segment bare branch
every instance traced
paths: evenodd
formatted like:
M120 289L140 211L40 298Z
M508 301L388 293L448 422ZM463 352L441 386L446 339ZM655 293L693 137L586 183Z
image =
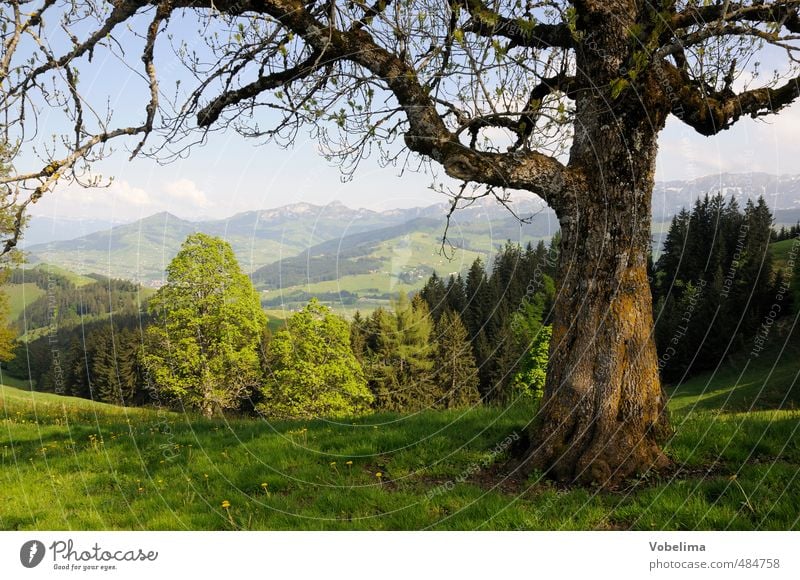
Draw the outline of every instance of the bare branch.
M704 135L711 136L729 128L744 115L754 118L777 113L800 97L800 77L794 77L777 87L764 87L745 91L730 95L719 92L711 92L689 77L687 73L664 60L661 65L664 71L664 77L669 84L671 93L677 97L672 104L672 112L685 123Z

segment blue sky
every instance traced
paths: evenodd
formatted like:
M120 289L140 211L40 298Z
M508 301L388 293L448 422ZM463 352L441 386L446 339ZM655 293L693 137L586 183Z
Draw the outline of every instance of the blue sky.
M299 201L323 205L337 199L351 207L378 209L426 205L444 200L441 195L431 190L432 176L405 171L401 177L398 167L381 168L374 160L364 161L350 182L343 183L339 169L326 161L316 150L316 143L305 139L287 151L271 144L257 145L234 133L215 135L205 147L197 148L187 159L162 166L147 158L129 162L123 151L118 153L97 167L104 176L114 176L111 187L88 190L80 188L60 188L49 194L33 208L32 214L74 218L97 218L127 221L165 210L185 218L211 217L222 218L241 211L275 207ZM766 122L747 119L717 137L705 138L676 120L671 120L661 137L656 178L660 180L690 179L720 172L760 171L777 174L800 172L800 106L796 105Z
M186 218L211 217L224 218L240 211L275 207L299 201L323 205L336 199L350 206L377 209L418 206L443 201L443 197L429 188L435 177L406 171L401 177L399 167L381 168L374 159L364 160L351 182L343 183L340 171L317 152L317 144L303 135L290 150L248 140L232 132L213 134L204 147L195 148L187 159L162 166L149 159L128 160L124 149L94 167L95 171L115 180L108 188L90 190L74 187L59 187L34 206L31 213L53 217L94 218L128 221L165 210ZM800 108L798 104L765 121L743 120L730 130L711 138L702 137L675 119L671 119L660 140L657 174L659 180L690 179L720 172L800 173ZM140 119L146 99L146 87L136 70L142 66L138 58L132 59L133 71L102 51L90 65L81 69L81 86L94 102L103 104L108 99L119 118ZM170 92L183 73L163 46L157 54L162 91ZM135 54L138 41L125 31L120 38L130 53ZM192 34L191 25L179 21L172 24L181 32ZM56 116L50 116L44 123L58 123Z

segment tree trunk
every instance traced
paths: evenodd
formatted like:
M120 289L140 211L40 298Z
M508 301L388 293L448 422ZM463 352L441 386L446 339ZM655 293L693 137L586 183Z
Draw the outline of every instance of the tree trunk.
M577 102L578 128L571 151L570 167L577 167L583 178L557 210L562 234L549 366L541 408L531 434L531 446L527 460L528 467L540 469L559 480L609 486L646 469L669 464L658 443L669 433L653 335L652 302L647 274L647 259L650 246L651 205L658 131L663 125L663 115L643 110L641 105L610 107L607 94L605 98L591 97Z

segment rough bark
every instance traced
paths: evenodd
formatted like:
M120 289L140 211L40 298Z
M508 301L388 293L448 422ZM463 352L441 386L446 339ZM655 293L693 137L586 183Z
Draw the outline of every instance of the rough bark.
M647 275L647 258L650 247L651 202L657 147L657 134L665 122L667 105L657 78L641 83L647 96L627 94L618 98L598 91L578 98L576 132L568 167L582 178L570 180L570 189L558 210L562 237L550 361L542 404L531 435L528 465L561 480L612 486L626 478L650 468L669 464L659 445L669 430L652 331L652 302ZM625 55L626 46L620 43L616 54L613 27L596 26L595 31L610 49L601 56L589 53L583 55L583 68L591 77L612 79Z
M561 214L562 239L550 361L543 400L533 437L531 465L548 471L557 479L610 485L652 466L662 467L668 463L658 444L668 430L653 338L652 305L646 267L650 233L650 196L652 189L652 169L655 159L655 141L652 135L646 151L634 162L637 176L619 165L609 164L588 179L589 194ZM617 139L607 138L596 141L599 148L609 152L620 146Z

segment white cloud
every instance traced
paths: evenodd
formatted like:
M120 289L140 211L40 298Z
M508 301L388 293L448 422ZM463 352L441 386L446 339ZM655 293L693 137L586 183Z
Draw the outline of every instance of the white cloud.
M174 200L183 204L188 204L194 208L209 208L212 204L206 194L200 189L194 181L186 178L182 178L166 184L164 188L166 195Z
M96 187L84 187L75 183L58 185L53 192L49 192L30 210L33 215L46 215L51 217L92 218L113 219L131 214L137 215L153 211L158 204L146 190L121 179L110 181L102 178L97 182L102 186ZM92 178L88 175L87 180Z
M135 207L146 207L156 205L151 196L143 189L133 186L128 182L123 180L118 182L116 181L110 186L111 192L114 197L117 204L134 206Z

